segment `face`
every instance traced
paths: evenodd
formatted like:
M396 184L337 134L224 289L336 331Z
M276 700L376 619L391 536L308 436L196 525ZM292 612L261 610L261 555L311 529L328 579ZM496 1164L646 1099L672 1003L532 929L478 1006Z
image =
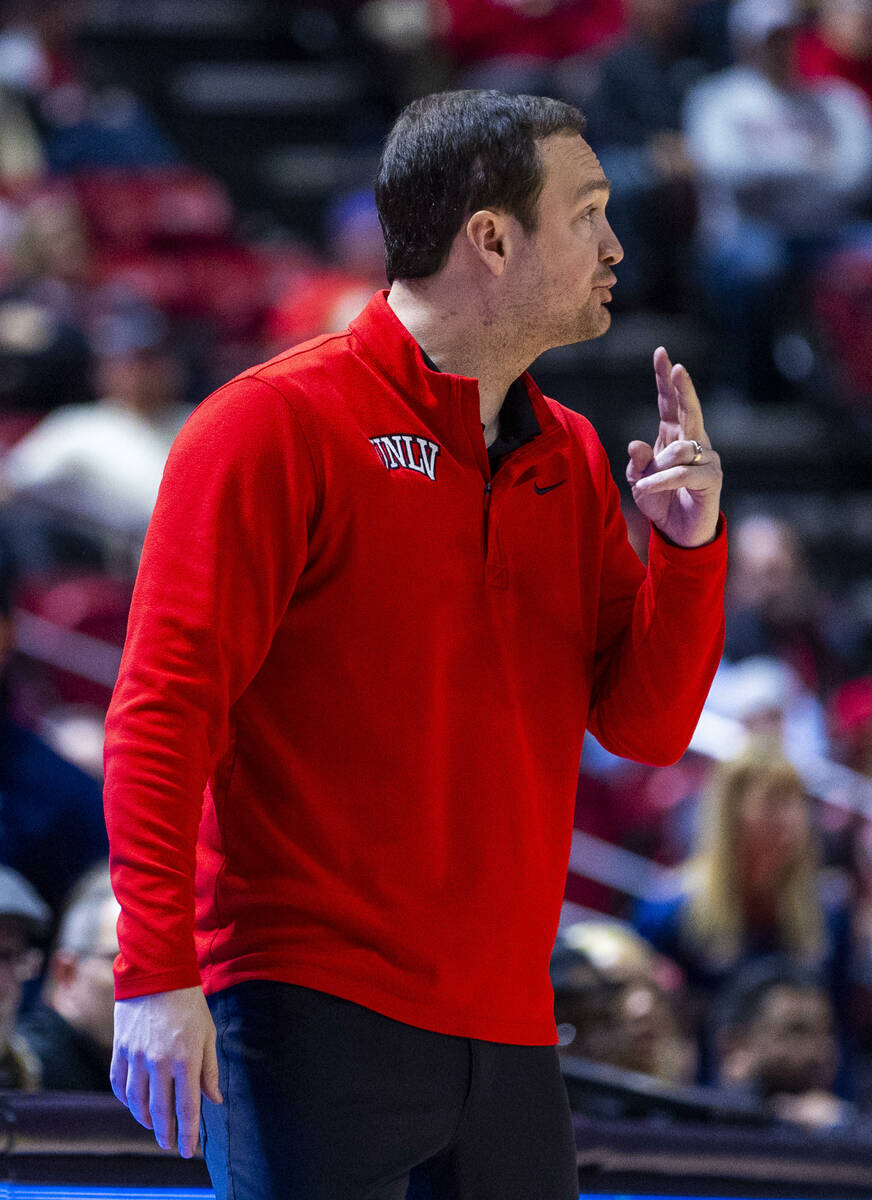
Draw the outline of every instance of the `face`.
M752 517L739 525L736 534L731 583L739 602L751 604L766 604L779 599L802 583L795 540L788 529L776 522L764 517Z
M872 0L828 0L820 7L819 22L821 32L826 41L840 53L848 57L861 60L872 54Z
M607 985L582 988L576 993L565 993L557 999L555 1013L562 1034L566 1039L564 1053L571 1057L575 1055L626 1069L659 1076L666 1053L677 1036L677 1028L667 998L652 980L640 973L612 979Z
M629 15L632 25L641 32L655 38L666 38L680 30L684 21L686 0L629 0Z
M826 1090L832 1087L837 1067L837 1049L832 1027L831 1003L825 993L814 990L780 986L772 989L765 999L747 1035L750 1075L766 1094L786 1093L795 1094L814 1089Z
M535 320L542 341L548 346L557 346L598 337L608 329L611 318L607 306L611 298L610 286L617 282L612 267L622 259L624 253L606 217L608 184L594 151L577 134L557 134L539 143L545 178L538 206L538 227L532 234L519 236L518 250L511 265L511 286L518 312L516 317L521 328Z
M807 806L803 793L795 786L787 784L775 787L763 784L751 784L742 798L739 811L740 843L743 851L759 860L763 858L771 871L791 865L806 847L810 835Z
M159 413L179 397L182 385L181 370L178 361L171 355L158 350L145 350L129 355L114 357L107 357L101 361L99 369L99 384L102 394L122 399L144 414Z
M60 973L61 977L56 986L55 998L59 1010L79 1028L85 1031L101 1046L111 1049L113 1040L114 988L112 965L118 951L116 924L120 909L116 901L112 899L103 904L97 941L91 951L67 955L67 961Z
M770 33L759 49L759 62L765 74L778 86L788 86L796 75L796 57L799 31L798 27L778 28Z
M34 975L39 965L38 957L28 947L19 921L0 917L0 1047L5 1044L14 1026L22 994L23 983Z

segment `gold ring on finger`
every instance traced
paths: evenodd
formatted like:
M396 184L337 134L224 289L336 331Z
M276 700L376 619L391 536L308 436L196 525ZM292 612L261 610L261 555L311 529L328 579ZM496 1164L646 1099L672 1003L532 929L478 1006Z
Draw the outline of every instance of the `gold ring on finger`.
M703 449L702 445L696 439L689 439L694 450L694 454L690 465L695 465L701 460Z

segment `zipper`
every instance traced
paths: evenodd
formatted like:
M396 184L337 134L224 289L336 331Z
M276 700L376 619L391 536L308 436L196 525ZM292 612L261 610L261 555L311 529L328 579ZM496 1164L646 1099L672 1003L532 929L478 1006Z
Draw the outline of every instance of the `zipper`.
M485 561L487 561L489 541L489 519L492 489L492 480L486 480L484 486L484 502L483 523L484 553Z

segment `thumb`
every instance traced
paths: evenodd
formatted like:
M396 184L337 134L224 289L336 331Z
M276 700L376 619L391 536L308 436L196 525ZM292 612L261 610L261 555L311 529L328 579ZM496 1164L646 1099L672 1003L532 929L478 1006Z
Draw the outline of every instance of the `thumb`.
M200 1083L201 1090L206 1097L215 1104L223 1104L223 1097L219 1088L219 1074L216 1047L214 1037L206 1041Z
M642 441L634 440L629 443L628 448L629 461L626 472L626 478L631 485L638 481L644 474L654 457L653 447Z

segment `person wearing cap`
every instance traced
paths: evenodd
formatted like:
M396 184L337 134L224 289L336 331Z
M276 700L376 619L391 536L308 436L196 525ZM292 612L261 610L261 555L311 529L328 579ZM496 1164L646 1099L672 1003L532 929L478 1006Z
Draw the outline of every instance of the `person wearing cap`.
M48 906L23 876L9 867L0 866L0 1089L35 1091L41 1087L41 1065L25 1039L14 1029L25 984L39 973L42 956L37 944L48 932L51 914Z
M844 240L846 227L869 196L872 179L872 116L864 93L842 80L804 81L795 66L801 12L791 0L738 0L729 10L729 31L737 65L697 84L688 96L683 117L688 150L696 166L699 183L699 247L702 282L720 329L720 381L746 396L772 384L771 347L774 314L784 309L778 286L792 275L802 278L809 268Z

